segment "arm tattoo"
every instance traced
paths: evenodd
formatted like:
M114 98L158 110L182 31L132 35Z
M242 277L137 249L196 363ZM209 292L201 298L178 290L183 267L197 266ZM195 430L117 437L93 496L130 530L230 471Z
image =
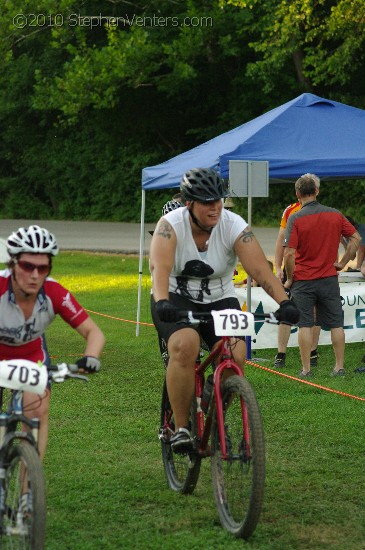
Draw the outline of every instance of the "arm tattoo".
M164 220L160 222L157 229L157 235L164 237L168 239L171 239L172 231L172 226L165 220Z
M244 243L249 243L253 241L254 237L254 235L252 231L250 230L248 231L244 230L239 237L239 240Z

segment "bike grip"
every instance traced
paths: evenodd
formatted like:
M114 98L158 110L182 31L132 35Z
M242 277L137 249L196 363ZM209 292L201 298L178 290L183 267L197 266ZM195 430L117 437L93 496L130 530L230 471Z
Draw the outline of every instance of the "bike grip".
M75 364L66 364L67 367L69 371L73 373L77 373L79 370L78 366ZM53 372L58 372L59 370L60 364L55 364L57 365L51 365L48 367L47 368L48 371ZM63 364L64 366L64 363Z
M70 372L74 373L78 373L79 372L79 368L77 364L69 364L67 365L70 371Z

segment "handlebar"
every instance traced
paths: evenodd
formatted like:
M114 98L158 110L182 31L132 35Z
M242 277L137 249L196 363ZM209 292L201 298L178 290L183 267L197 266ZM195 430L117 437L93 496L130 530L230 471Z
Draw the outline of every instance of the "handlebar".
M180 311L180 319L185 320L192 324L197 324L201 322L205 322L209 320L213 319L212 313L210 312ZM279 324L279 322L276 318L274 312L268 313L251 313L254 317L255 322L261 322L263 321L272 324ZM246 313L239 310L232 310L241 313Z
M88 377L79 373L79 367L75 364L70 364L63 363L59 364L53 365L47 367L49 379L57 383L61 383L70 378L74 379L78 379L86 382L90 381Z

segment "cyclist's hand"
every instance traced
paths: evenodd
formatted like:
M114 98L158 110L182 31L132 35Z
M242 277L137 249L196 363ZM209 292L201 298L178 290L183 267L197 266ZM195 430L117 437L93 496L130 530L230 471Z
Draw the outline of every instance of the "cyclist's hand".
M161 321L168 322L177 322L180 318L180 312L178 308L168 300L164 299L156 302L156 311Z
M290 300L285 300L280 303L280 307L274 314L279 323L293 325L298 323L300 317L300 313L298 309L294 303Z
M95 357L91 356L85 356L76 361L76 366L77 364L78 368L89 373L99 372L101 364L100 360Z

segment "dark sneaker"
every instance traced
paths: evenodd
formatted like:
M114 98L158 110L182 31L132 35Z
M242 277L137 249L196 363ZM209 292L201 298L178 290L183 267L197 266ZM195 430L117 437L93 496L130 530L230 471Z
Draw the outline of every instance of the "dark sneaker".
M32 499L32 493L30 489L29 492L25 493L22 494L20 498L19 503L18 510L24 518L25 517L32 513L32 506L33 504Z
M337 370L334 370L332 371L331 376L345 376L345 370L342 368L336 371Z
M310 371L307 372L301 371L299 374L300 377L303 378L307 378L312 377L314 376L312 372Z
M193 448L193 442L189 430L185 428L179 428L175 433L170 439L170 442L172 450L177 453L185 453L191 451Z
M310 356L310 367L315 367L317 366L317 362L319 354L318 354L317 350L312 350Z
M365 365L364 365L360 367L359 367L354 370L355 373L358 373L365 374Z
M279 352L275 357L274 363L274 367L278 368L282 368L285 367L285 361L286 355L287 354Z

